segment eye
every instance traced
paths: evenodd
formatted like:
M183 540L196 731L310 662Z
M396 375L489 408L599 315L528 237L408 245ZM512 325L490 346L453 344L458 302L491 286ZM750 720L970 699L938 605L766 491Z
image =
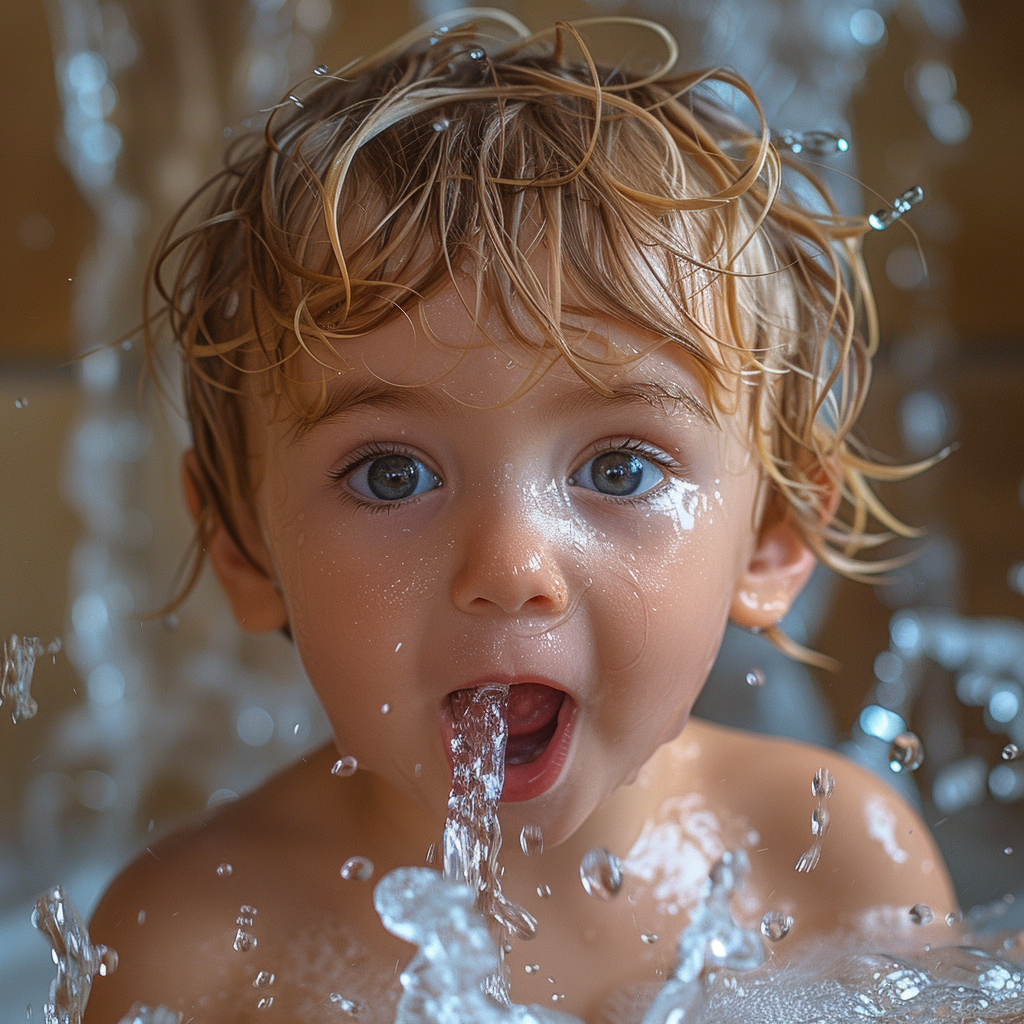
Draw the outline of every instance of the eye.
M441 480L423 464L409 455L394 453L366 460L347 476L347 481L352 489L364 497L386 501L396 501L412 497L441 486Z
M665 479L665 472L648 458L628 449L615 449L595 455L570 477L569 483L610 496L625 497L641 494L655 487Z

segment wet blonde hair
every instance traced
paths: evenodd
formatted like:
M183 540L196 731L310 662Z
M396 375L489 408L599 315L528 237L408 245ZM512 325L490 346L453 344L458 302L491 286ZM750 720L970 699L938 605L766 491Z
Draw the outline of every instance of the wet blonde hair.
M597 391L610 394L608 376L630 356L584 348L581 318L601 317L639 327L688 352L717 417L749 402L751 442L772 490L821 562L849 576L866 579L892 563L856 557L889 536L911 533L879 504L867 481L905 476L911 470L878 464L865 456L850 435L866 396L878 329L858 246L868 221L841 216L822 183L791 155L774 148L756 97L741 77L720 68L672 75L676 45L664 28L634 19L613 19L651 32L667 59L649 74L595 64L584 39L598 19L569 23L532 35L506 13L481 10L463 24L421 27L376 55L303 82L270 112L264 129L234 143L224 170L202 188L165 230L153 259L151 276L162 307L144 318L148 352L154 353L156 322L165 315L180 352L203 506L193 564L181 596L191 589L202 563L204 541L219 520L245 553L239 515L253 515L253 469L247 457L245 402L270 394L301 428L324 413L328 381L345 370L345 341L376 329L465 274L475 284L470 312L493 307L533 363L518 395L560 358ZM755 132L716 98L724 88L748 100L760 125ZM837 488L846 500L846 517L830 519L826 509ZM868 532L872 514L884 530Z

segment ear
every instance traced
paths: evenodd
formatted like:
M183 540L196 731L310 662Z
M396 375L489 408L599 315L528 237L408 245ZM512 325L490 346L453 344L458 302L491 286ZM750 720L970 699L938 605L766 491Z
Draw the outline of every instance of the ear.
M817 560L804 540L784 502L773 495L767 499L757 543L736 585L730 610L730 620L740 627L760 631L776 625L785 615L809 578ZM828 491L823 503L822 522L830 521L838 507L840 493L837 487Z
M208 518L209 526L201 540L216 575L228 599L238 624L249 633L263 633L286 628L288 621L287 611L277 584L269 572L242 550L213 508L209 506L202 493L198 461L192 449L184 454L182 462L182 481L185 498L193 519L199 527ZM270 563L253 523L245 532L254 539L249 545L254 557L260 558L265 565Z

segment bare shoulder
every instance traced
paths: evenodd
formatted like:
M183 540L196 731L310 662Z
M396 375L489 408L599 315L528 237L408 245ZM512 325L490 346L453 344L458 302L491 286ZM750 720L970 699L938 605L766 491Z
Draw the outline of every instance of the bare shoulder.
M804 933L856 924L873 908L905 908L921 902L931 907L938 921L956 907L955 895L941 856L925 823L911 806L882 780L838 752L794 741L763 736L692 721L683 736L700 745L703 780L712 801L722 802L751 821L760 838L751 854L752 880L778 908L794 914ZM821 803L828 816L817 863L811 871L796 871L801 855L813 847L812 814L820 801L812 792L812 781L820 768L827 769L835 781L830 795Z
M90 922L90 937L117 950L120 964L112 975L95 981L85 1017L86 1024L116 1024L135 1002L183 1011L186 1019L226 1021L247 1020L265 994L254 983L261 970L280 970L304 934L316 934L321 946L347 947L359 929L359 918L371 912L368 893L360 893L367 907L348 899L338 877L338 834L344 834L344 807L324 815L330 784L320 789L320 777L330 778L328 752L278 774L249 796L217 809L196 823L147 848L113 880ZM329 894L334 919L324 919L324 894Z

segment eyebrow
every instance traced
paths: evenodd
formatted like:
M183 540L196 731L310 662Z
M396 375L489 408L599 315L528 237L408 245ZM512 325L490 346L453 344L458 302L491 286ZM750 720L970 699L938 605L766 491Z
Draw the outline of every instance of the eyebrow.
M344 381L330 390L322 414L316 420L297 423L292 439L298 440L320 424L361 408L376 408L416 412L440 418L459 418L464 405L450 398L442 397L419 386L397 386L377 379L369 381ZM703 400L689 388L676 382L630 382L617 385L609 396L602 394L585 384L555 399L540 417L546 421L557 415L598 411L608 408L608 404L647 404L667 412L674 412L681 408L695 415L709 425L716 425L715 417Z

